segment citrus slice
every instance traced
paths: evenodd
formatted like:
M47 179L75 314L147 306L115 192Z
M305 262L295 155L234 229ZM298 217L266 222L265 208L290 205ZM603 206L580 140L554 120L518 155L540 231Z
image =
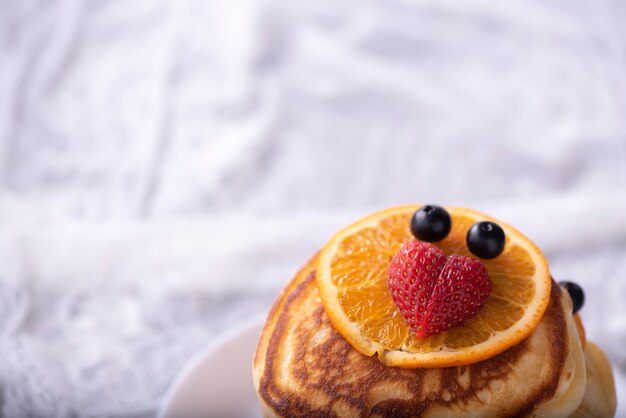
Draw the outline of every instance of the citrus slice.
M467 232L473 223L486 220L498 223L505 230L506 240L503 252L494 259L482 261L486 267L492 284L492 292L477 316L456 327L426 338L415 338L395 304L387 287L388 266L392 257L405 242L415 239L410 232L410 218L421 205L412 205L392 208L368 216L338 232L321 251L316 276L317 283L325 311L337 331L360 353L370 356L377 354L380 361L386 365L406 368L429 367L441 367L470 364L489 358L517 344L529 335L542 318L550 299L551 280L546 259L537 246L512 227L481 213L466 208L446 207L452 219L452 228L448 236L435 244L448 255L456 254L473 257L466 245Z

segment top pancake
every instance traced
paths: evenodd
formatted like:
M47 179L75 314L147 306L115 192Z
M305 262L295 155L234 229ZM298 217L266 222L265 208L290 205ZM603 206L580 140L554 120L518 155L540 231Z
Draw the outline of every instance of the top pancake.
M582 350L573 324L569 299L563 297L559 286L553 284L550 303L542 320L530 337L503 353L474 365L434 369L402 369L385 366L375 358L362 355L352 348L333 328L323 309L315 281L313 259L284 290L273 306L261 336L254 361L254 380L266 416L369 416L402 417L530 416L539 413L543 416L568 416L578 408L584 395L586 375Z

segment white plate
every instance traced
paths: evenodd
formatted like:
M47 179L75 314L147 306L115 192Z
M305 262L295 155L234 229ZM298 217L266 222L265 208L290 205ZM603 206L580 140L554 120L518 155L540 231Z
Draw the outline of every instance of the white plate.
M159 408L157 417L162 418L199 417L216 417L259 418L261 414L252 380L252 361L265 316L255 317L237 326L190 360L174 380Z

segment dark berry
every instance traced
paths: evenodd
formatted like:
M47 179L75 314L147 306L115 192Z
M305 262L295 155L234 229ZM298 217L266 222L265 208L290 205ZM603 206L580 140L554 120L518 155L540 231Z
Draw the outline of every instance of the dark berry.
M468 249L475 255L484 259L491 259L497 257L503 251L505 243L505 234L502 228L497 223L486 221L474 223L468 231L466 239Z
M442 207L434 205L426 205L416 211L411 220L411 233L419 240L429 242L435 242L444 239L449 233L451 229L451 218L448 212Z
M566 281L560 281L559 284L568 291L569 294L572 301L573 307L573 313L577 313L582 307L584 305L585 297L583 289L577 284L572 282Z

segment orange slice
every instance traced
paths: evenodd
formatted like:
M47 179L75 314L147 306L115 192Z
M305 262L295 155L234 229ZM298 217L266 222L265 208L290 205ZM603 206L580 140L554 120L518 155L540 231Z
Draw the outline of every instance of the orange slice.
M549 301L551 281L547 263L543 254L532 242L512 227L481 213L466 208L446 207L452 219L452 230L445 239L436 243L447 255L457 254L471 256L465 241L467 232L473 223L486 220L496 222L504 229L506 236L505 250L496 258L482 261L487 268L492 284L492 293L478 315L459 326L426 338L415 338L394 302L387 287L388 266L392 257L404 242L415 239L410 232L410 218L421 205L412 205L392 208L367 216L337 233L321 251L316 277L324 308L335 329L360 353L370 356L377 354L380 361L387 365L406 368L429 367L441 367L470 364L489 358L517 344L530 334L541 319Z

